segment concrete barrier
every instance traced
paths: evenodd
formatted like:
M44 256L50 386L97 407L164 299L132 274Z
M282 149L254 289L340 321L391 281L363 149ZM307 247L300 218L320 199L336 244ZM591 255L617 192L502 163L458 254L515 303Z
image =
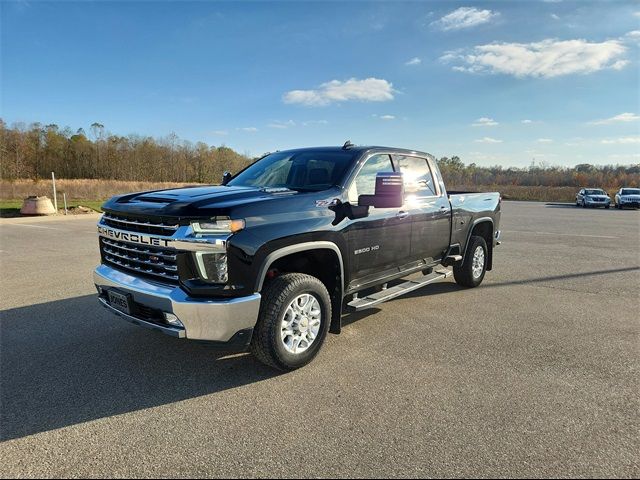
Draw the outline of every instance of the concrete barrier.
M21 215L54 215L57 213L51 201L48 197L44 196L30 196L24 200L23 205L20 211Z

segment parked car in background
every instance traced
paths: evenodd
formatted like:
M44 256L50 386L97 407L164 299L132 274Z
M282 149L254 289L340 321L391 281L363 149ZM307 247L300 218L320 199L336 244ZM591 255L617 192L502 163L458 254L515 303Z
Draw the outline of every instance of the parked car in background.
M619 209L626 207L640 208L640 188L631 188L623 187L616 193L615 198L615 207Z
M590 207L596 207L603 206L608 210L610 207L611 200L609 196L603 189L595 188L582 188L576 196L576 206L582 206L583 208Z

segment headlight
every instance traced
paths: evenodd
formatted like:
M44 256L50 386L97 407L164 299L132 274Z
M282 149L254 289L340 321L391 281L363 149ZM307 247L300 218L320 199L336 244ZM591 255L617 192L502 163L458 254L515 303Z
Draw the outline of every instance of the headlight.
M226 283L228 279L227 257L226 253L216 253L196 252L195 255L197 266L200 274L202 278L213 283Z
M232 220L227 218L225 219L214 219L207 221L192 222L191 226L194 232L198 234L208 234L231 233L235 233L245 228L245 221L241 219Z

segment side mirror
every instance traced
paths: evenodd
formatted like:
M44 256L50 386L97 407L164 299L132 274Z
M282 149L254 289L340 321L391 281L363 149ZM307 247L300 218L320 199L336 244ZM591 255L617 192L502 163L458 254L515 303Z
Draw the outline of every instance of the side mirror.
M398 172L381 172L376 175L375 195L360 195L358 198L358 206L371 206L375 208L399 208L403 206L404 202L404 185L402 173Z
M223 172L222 183L221 183L223 186L227 184L231 179L232 178L232 174L228 171Z

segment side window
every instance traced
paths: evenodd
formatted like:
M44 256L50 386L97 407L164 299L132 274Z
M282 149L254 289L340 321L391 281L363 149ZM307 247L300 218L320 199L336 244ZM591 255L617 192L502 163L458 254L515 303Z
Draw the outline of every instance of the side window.
M383 154L378 154L369 158L363 166L352 183L349 192L349 200L352 204L356 204L359 195L366 194L375 194L376 175L381 172L390 172L394 171L389 155Z
M411 195L415 195L419 197L437 196L437 190L427 160L423 158L404 156L394 156L394 160L399 167L400 171L403 175L405 186L405 193Z

